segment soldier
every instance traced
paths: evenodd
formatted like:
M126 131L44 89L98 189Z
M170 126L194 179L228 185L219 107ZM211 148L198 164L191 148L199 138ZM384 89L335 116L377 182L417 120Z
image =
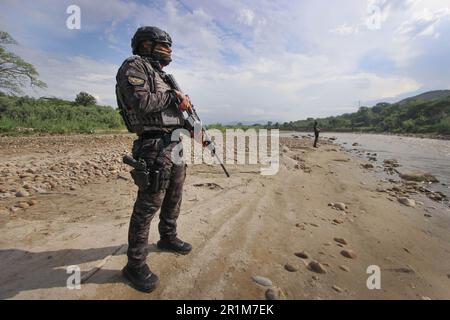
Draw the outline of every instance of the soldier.
M156 27L141 27L136 32L131 42L133 56L125 60L117 74L116 94L119 109L129 131L138 134L138 139L134 141L132 150L133 158L144 160L149 170L150 181L149 187L139 188L130 221L128 236L128 262L122 271L125 278L129 280L136 289L149 293L155 289L159 281L158 277L151 271L146 263L149 229L152 219L157 211L161 208L159 226L160 239L157 243L158 249L171 251L182 254L188 254L192 248L190 244L179 239L176 230L182 197L183 187L186 175L186 164L176 165L171 158L171 152L179 141L171 141L171 132L184 126L184 119L180 111L190 110L191 105L187 96L180 92L172 89L165 81L166 75L162 69L171 62L171 51L172 40L168 33Z
M318 148L317 145L317 144L319 137L320 129L318 127L318 123L316 120L314 123L314 133L315 137L314 144L314 148Z

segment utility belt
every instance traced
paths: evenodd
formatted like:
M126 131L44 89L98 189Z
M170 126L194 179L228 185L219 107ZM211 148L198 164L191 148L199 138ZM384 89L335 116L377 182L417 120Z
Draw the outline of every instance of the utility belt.
M130 172L134 182L138 187L140 191L155 193L167 189L170 183L170 172L164 171L158 168L154 168L148 167L145 160L136 156L125 155L123 158L123 162L134 168ZM156 139L162 139L162 148L167 147L172 142L171 140L172 132L156 131L147 131L140 135L139 136L139 140Z
M162 139L163 145L164 147L168 145L172 142L171 137L172 139L172 132L156 131L148 131L139 135L139 139L143 140L150 139Z

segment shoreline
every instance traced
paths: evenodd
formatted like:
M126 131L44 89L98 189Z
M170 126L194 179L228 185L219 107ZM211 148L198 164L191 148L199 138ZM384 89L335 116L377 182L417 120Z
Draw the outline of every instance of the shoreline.
M405 137L409 137L421 139L425 139L442 140L446 141L450 140L450 135L432 134L407 133L396 133L374 132L367 132L345 131L323 131L319 134L342 134L340 133L347 134L357 134L364 135L362 134L379 135L394 136ZM280 133L283 132L301 133L306 134L313 134L313 131L300 131L284 130L280 130Z

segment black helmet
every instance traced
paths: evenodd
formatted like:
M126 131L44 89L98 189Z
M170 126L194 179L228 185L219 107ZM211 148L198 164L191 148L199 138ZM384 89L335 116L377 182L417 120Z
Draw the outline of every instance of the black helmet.
M138 28L132 39L131 44L133 54L138 54L138 49L141 42L145 40L149 40L158 43L165 43L171 46L172 44L172 39L168 33L156 27L152 26L146 26Z

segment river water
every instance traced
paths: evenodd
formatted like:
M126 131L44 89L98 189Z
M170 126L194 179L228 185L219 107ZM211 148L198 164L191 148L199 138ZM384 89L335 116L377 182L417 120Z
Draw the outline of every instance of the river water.
M391 135L367 134L348 133L322 133L320 138L325 138L336 137L335 143L342 145L346 149L356 154L354 148L365 152L358 157L367 159L366 152L377 153L377 163L381 165L385 159L397 159L401 167L397 169L402 173L412 171L421 171L430 173L438 178L440 182L434 184L429 188L436 191L440 191L450 197L450 141L446 140L442 140L399 136ZM312 133L289 132L282 132L279 136L286 136L311 134ZM353 147L353 143L358 143L358 146Z

